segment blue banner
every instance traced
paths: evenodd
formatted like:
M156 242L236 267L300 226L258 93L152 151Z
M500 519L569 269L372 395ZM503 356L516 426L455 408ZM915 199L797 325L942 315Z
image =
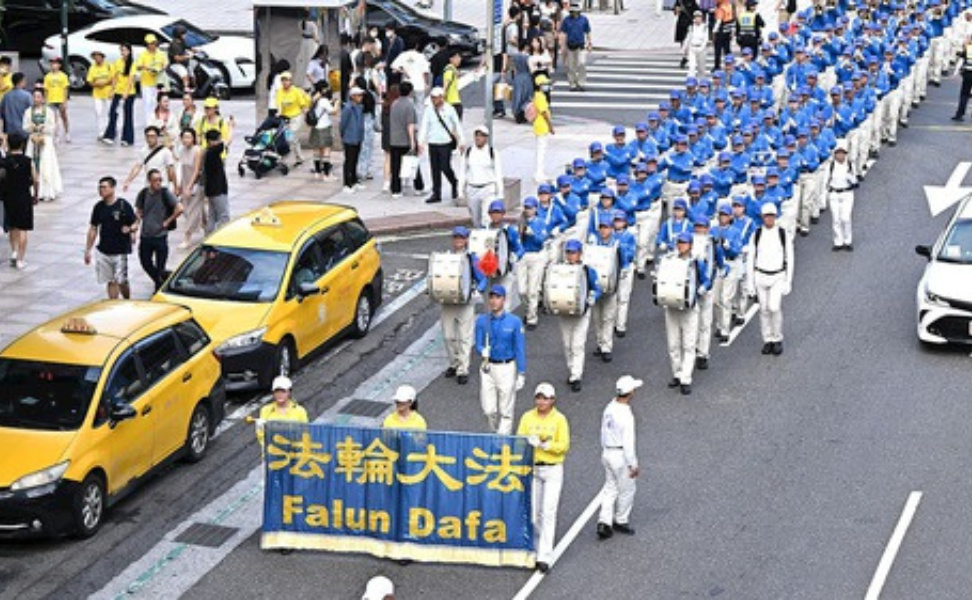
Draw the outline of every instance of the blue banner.
M266 424L265 472L266 476L262 546L266 549L289 548L369 553L381 557L436 562L459 562L495 566L533 567L534 563L531 500L533 450L523 437L299 424L274 421Z

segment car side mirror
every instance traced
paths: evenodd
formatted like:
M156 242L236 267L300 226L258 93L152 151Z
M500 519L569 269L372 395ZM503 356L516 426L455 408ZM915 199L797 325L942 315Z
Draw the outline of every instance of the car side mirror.
M315 283L306 282L302 283L298 286L298 296L302 298L320 293L320 289Z
M111 420L113 425L125 420L132 419L137 416L137 412L129 403L113 403L111 410Z
M914 248L917 255L925 257L930 260L931 258L931 247L926 245L918 245Z

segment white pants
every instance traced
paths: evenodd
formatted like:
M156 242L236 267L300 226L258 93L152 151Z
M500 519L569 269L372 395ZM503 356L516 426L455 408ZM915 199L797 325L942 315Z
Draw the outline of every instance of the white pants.
M854 192L851 190L842 192L831 192L829 196L831 205L834 240L834 246L852 245L852 214L854 202Z
M879 152L881 145L881 128L883 121L883 113L885 106L883 102L877 101L875 108L869 118L871 135L870 142L870 150L876 153Z
M617 310L615 320L615 327L618 331L625 332L628 319L631 295L633 290L634 278L634 269L633 265L629 265L621 270L617 293Z
M754 276L754 283L758 299L762 339L766 343L783 341L783 325L782 304L783 290L786 280L786 273L767 274L756 272Z
M549 134L536 135L535 172L534 179L539 183L548 181L545 171L545 166L547 150L549 139Z
M562 339L569 375L569 381L582 380L585 361L585 347L592 312L589 310L580 316L560 316L560 327Z
M605 472L605 482L600 493L601 507L599 518L599 523L608 525L628 523L636 490L636 479L631 477L628 467L625 462L623 449L604 448L602 452L602 462Z
M798 220L800 228L804 230L809 230L811 217L815 206L818 200L817 178L811 173L800 174L798 185L800 186L800 196L799 215Z
M442 304L441 321L444 341L448 356L450 367L455 369L458 375L468 375L474 331L475 307L471 302L467 304Z
M872 135L870 118L863 120L857 130L857 144L855 148L855 153L853 157L852 164L857 174L865 173L871 147L871 137Z
M708 358L710 354L710 350L712 337L712 329L714 313L715 295L710 291L699 297L697 302L698 318L698 324L696 346L696 356Z
M706 45L698 48L694 47L689 47L688 54L688 76L703 78L708 76L706 49Z
M548 563L552 560L556 530L557 515L563 482L563 464L545 466L536 466L533 473L532 498L532 517L534 529L535 545L537 552L536 561Z
M516 362L512 361L508 363L488 363L489 373L482 373L480 391L480 397L482 410L487 419L490 430L494 433L505 435L511 434L513 429L513 417L516 391L515 390L517 375Z
M712 294L715 298L714 319L717 333L727 336L732 326L733 304L738 291L741 274L741 260L728 261L729 269L729 274L725 276L717 276Z
M521 299L525 304L526 324L536 324L538 320L538 304L547 262L547 251L541 250L537 252L528 252L523 255L516 267L519 292Z
M883 101L884 107L882 114L882 126L881 137L891 142L896 142L898 124L901 117L902 109L902 101L903 95L900 88L891 91L886 95Z
M488 207L491 202L501 196L497 191L495 183L482 186L474 186L467 184L464 190L464 195L466 199L473 227L478 229L485 223L489 223L488 211Z
M155 116L154 114L157 103L158 94L159 92L157 88L153 86L141 86L141 94L143 105L144 122L146 126L155 120Z
M696 353L696 342L699 326L699 312L697 306L689 309L679 309L665 308L665 322L669 357L673 376L686 385L691 384L694 370Z
M927 85L929 77L931 47L923 56L918 59L912 68L910 78L913 79L912 88L912 93L909 97L908 106L917 106L920 101L926 97L927 93Z
M636 212L637 232L637 248L635 265L638 273L645 273L646 262L653 261L653 256L655 244L661 223L661 200L656 200L648 210Z
M900 106L899 121L900 124L907 125L912 104L915 100L915 79L916 81L915 69L913 69L911 74L902 79L899 85L902 95L902 101Z
M595 328L595 336L598 347L602 353L611 353L613 348L614 330L618 302L617 293L611 294L603 294L591 310Z
M929 79L935 83L940 83L943 70L947 63L948 59L946 53L949 47L948 41L942 36L932 39L930 48L931 52L929 67Z
M835 159L831 157L822 162L814 174L816 178L816 197L812 209L812 217L819 217L822 211L827 210L828 200L826 192L827 180L829 175L831 162Z
M94 99L94 106L96 119L97 135L100 138L107 126L107 116L111 101L111 97L107 99Z
M303 158L299 132L301 128L302 115L297 115L289 120L288 127L289 128L288 141L293 151L295 162L299 162L303 161Z

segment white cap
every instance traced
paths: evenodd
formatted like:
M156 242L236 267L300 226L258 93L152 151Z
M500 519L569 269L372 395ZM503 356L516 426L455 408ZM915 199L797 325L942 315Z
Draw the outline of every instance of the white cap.
M363 95L365 92L362 88L355 86L350 89L349 94L350 95L352 96L357 95Z
M489 136L490 135L489 130L485 125L479 125L474 129L474 133L476 134L480 134L485 136Z
M762 206L759 213L763 216L769 215L776 216L778 215L777 207L771 202L765 202Z
M848 152L847 143L845 140L838 140L835 148L834 151L835 152L839 151Z
M535 390L534 396L538 396L541 395L548 398L555 398L555 390L552 384L545 382L541 382L543 383L538 384Z
M621 396L626 396L643 385L643 380L636 379L629 375L624 375L617 380L616 389L617 394Z
M393 399L397 402L413 402L416 398L417 393L414 387L410 385L402 385L397 388Z
M272 391L281 390L285 390L290 391L292 388L292 382L290 378L285 376L277 376L272 383Z
M439 97L444 95L444 91L442 87L436 86L431 89L430 93L430 97Z
M368 581L362 600L383 600L388 596L394 594L394 584L390 579L384 576L375 576Z

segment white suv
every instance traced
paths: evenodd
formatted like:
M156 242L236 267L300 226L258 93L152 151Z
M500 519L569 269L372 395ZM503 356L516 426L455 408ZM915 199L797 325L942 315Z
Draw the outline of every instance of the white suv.
M917 331L920 341L931 344L946 344L951 343L972 344L972 198L967 198L959 206L934 246L917 246L915 250L919 255L927 257L928 263L917 289Z

